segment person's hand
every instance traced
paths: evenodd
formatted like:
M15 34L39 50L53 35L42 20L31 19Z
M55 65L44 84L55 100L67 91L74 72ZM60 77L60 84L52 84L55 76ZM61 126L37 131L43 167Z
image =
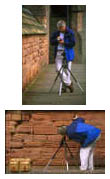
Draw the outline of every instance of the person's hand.
M60 40L59 42L60 44L64 44L64 40Z
M59 37L58 35L57 40L60 41L60 36Z

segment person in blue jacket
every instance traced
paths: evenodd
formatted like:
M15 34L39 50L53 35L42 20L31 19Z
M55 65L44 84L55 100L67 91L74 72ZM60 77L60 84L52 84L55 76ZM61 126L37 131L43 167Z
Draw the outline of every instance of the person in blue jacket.
M67 135L69 139L73 140L80 143L81 147L80 148L80 160L81 164L80 169L82 171L93 171L94 168L93 163L93 153L96 142L99 138L101 133L101 130L98 128L89 124L85 123L85 120L82 118L78 117L76 118L75 118L71 124L67 126L63 126L59 127L58 132L62 135Z
M71 70L72 61L74 60L75 55L73 47L75 46L75 36L73 31L67 27L65 21L61 20L59 22L58 20L57 26L58 30L52 33L50 40L51 45L55 46L54 56L56 65L56 71L58 72L60 71L60 77L62 78L63 82L63 88L62 92L66 92L66 88L67 88L71 91L69 92L73 92L73 82L71 80L70 75L70 71L69 73L68 69L66 73L59 70L61 69L63 61L63 54L65 53L67 63L69 71L70 70Z

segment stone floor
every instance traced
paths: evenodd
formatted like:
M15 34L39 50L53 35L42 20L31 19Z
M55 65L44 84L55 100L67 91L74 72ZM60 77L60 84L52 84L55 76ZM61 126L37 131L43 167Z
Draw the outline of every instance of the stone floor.
M79 167L77 167L69 166L69 170L67 172L66 165L65 167L63 166L56 166L52 167L54 166L49 166L47 170L47 171L44 172L43 170L44 168L45 167L36 168L31 171L33 173L42 173L46 174L44 173L51 174L84 174L86 173L81 173L81 170L80 172ZM104 174L105 173L105 169L103 168L96 168L92 174ZM40 169L42 168L42 170Z
M82 173L79 169L79 167L74 167L76 166L72 167L74 166L69 166L69 170L67 172L66 166L49 166L47 170L44 172L44 166L36 166L38 167L33 167L30 172L27 173L32 174L105 174L105 169L104 167L96 168L95 169L92 173ZM9 172L8 171L8 170L7 169L6 173L11 173Z
M30 85L28 85L28 86L23 93L22 100L22 104L25 105L40 105L44 104L55 105L85 105L86 103L86 68L84 64L73 64L72 67L72 72L77 78L84 90L84 92L83 94L73 79L74 89L74 93L70 93L69 90L67 93L63 93L62 96L60 96L58 95L59 85L59 80L57 80L56 84L55 84L52 92L50 94L49 91L50 89L56 76L55 67L55 65L53 64L49 64L48 66L44 68L37 78L34 79Z

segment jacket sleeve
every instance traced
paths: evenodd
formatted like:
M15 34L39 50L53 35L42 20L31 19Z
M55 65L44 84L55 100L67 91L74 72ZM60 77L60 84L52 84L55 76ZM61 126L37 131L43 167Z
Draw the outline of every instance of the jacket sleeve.
M50 40L51 45L58 45L57 37L56 36L55 32L54 32L51 37Z
M73 32L70 33L70 37L67 43L65 40L64 44L66 48L67 47L71 48L75 46L75 37Z

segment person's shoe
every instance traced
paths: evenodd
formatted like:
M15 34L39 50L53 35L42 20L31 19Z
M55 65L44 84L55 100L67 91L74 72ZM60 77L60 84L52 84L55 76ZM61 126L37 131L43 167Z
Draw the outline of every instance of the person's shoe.
M62 93L66 93L66 87L63 83L62 92Z
M81 170L80 173L83 174L93 174L93 170Z
M88 172L88 174L93 174L94 172L94 170L93 169L89 169Z
M66 88L62 88L62 93L66 93Z
M89 170L82 170L81 169L80 174L89 174L88 171Z
M74 90L73 86L73 82L71 82L70 86L68 86L69 89L72 94Z

